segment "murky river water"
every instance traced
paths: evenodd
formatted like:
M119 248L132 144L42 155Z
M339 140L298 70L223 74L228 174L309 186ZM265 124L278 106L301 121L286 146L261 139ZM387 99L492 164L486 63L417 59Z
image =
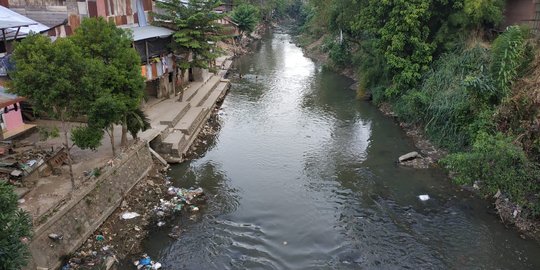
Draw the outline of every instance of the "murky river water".
M489 214L489 204L454 186L440 170L417 170L398 166L395 161L399 155L416 149L413 144L393 121L385 117L368 103L356 101L348 79L322 68L302 55L302 51L290 42L290 35L275 32L259 43L253 55L247 55L236 61L237 72L232 74L233 87L224 104L224 115L220 116L221 129L202 157L173 168L170 175L175 178L175 185L184 187L201 186L209 193L210 201L193 220L184 217L176 221L185 231L178 240L167 238L170 228L153 232L145 244L146 250L167 269L393 269L401 268L424 269L540 269L540 246L533 241L521 239L518 233L501 225L495 215ZM416 197L421 194L430 194L431 200L422 202Z

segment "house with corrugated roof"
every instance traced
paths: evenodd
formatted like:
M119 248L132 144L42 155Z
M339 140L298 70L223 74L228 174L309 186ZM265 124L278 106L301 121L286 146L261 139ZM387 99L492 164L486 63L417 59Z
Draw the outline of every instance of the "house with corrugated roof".
M29 19L47 28L39 32L55 38L69 36L77 29L84 18L102 17L121 28L128 29L133 33L133 45L141 57L141 74L146 78L147 84L146 91L148 96L158 98L170 96L175 90L175 58L168 46L173 31L163 27L151 26L151 13L154 8L153 0L44 0L40 1L28 0L0 0L0 4L6 9L13 13L28 17ZM6 66L10 63L5 59ZM0 66L0 77L2 74Z

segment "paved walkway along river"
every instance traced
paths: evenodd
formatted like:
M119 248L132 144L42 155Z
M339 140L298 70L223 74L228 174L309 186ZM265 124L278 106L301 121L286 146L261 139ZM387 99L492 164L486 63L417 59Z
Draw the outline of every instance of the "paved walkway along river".
M391 119L385 117L371 104L355 100L353 91L348 89L351 81L321 67L304 57L300 49L292 44L289 34L275 32L264 39L256 46L255 53L236 60L237 74L231 74L233 85L224 105L220 131L201 158L173 167L171 174L178 187L202 186L209 194L209 203L196 218L183 217L175 222L185 230L177 240L168 239L169 227L153 232L145 244L146 250L167 269L394 269L402 268L423 269L540 269L540 246L533 241L521 239L516 231L504 227L491 212L489 203L480 199L452 184L442 171L436 169L422 170L400 167L395 161L399 155L414 150L414 144ZM431 199L425 203L418 200L419 194L429 194Z

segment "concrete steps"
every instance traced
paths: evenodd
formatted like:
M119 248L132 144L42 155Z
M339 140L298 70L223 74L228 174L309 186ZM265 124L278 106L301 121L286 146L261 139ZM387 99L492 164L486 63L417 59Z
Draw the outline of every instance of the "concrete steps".
M165 125L157 125L143 132L140 132L138 135L140 139L149 142L159 137L163 138L167 136L168 132L169 126Z
M191 104L188 102L176 102L175 101L174 106L165 107L165 109L161 115L159 124L160 123L162 125L166 125L170 127L174 127L180 120L189 110L191 108Z
M195 95L188 101L195 106L201 106L211 93L220 81L221 78L217 76L213 76L205 85L201 87L196 95Z
M188 142L187 136L182 133L181 131L177 131L177 132L170 133L160 145L159 150L159 152L164 153L166 153L176 157L181 157L180 154L180 150L183 150L186 146Z
M208 76L210 77L205 77L205 80L203 81L195 82L191 82L189 86L185 91L183 95L183 99L181 100L187 101L191 100L199 91L199 90L203 88L206 83L208 83L209 80L213 78L213 76Z
M192 134L203 121L206 115L207 111L205 108L201 107L192 107L186 114L178 123L174 128L174 130L179 130L186 135L192 135Z
M223 98L230 87L230 81L225 79L221 76L212 75L203 77L203 81L192 82L183 94L182 102L178 102L178 96L170 99L160 101L155 103L146 110L147 114L151 121L152 129L146 131L141 133L141 137L150 143L150 146L163 156L169 163L181 162L184 154L188 151L191 144L196 138L213 109L216 103ZM232 61L224 59L220 66L228 68L232 65ZM228 70L221 70L220 72L225 72Z
M220 82L218 85L211 93L205 101L201 106L205 108L210 110L213 109L216 103L224 94L227 90L229 86L229 82Z

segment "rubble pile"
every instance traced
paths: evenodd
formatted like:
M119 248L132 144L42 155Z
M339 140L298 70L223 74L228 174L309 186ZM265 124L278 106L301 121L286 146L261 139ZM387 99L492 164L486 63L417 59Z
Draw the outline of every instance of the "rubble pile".
M55 165L58 166L55 162L49 162L53 157L60 155L59 163L64 161L61 158L63 148L58 149L37 147L34 143L23 141L16 142L12 141L0 141L0 179L7 181L17 186L23 186L24 184L22 180L24 177L29 175L44 163L53 163L51 167L41 172L45 176L55 173L54 170Z

